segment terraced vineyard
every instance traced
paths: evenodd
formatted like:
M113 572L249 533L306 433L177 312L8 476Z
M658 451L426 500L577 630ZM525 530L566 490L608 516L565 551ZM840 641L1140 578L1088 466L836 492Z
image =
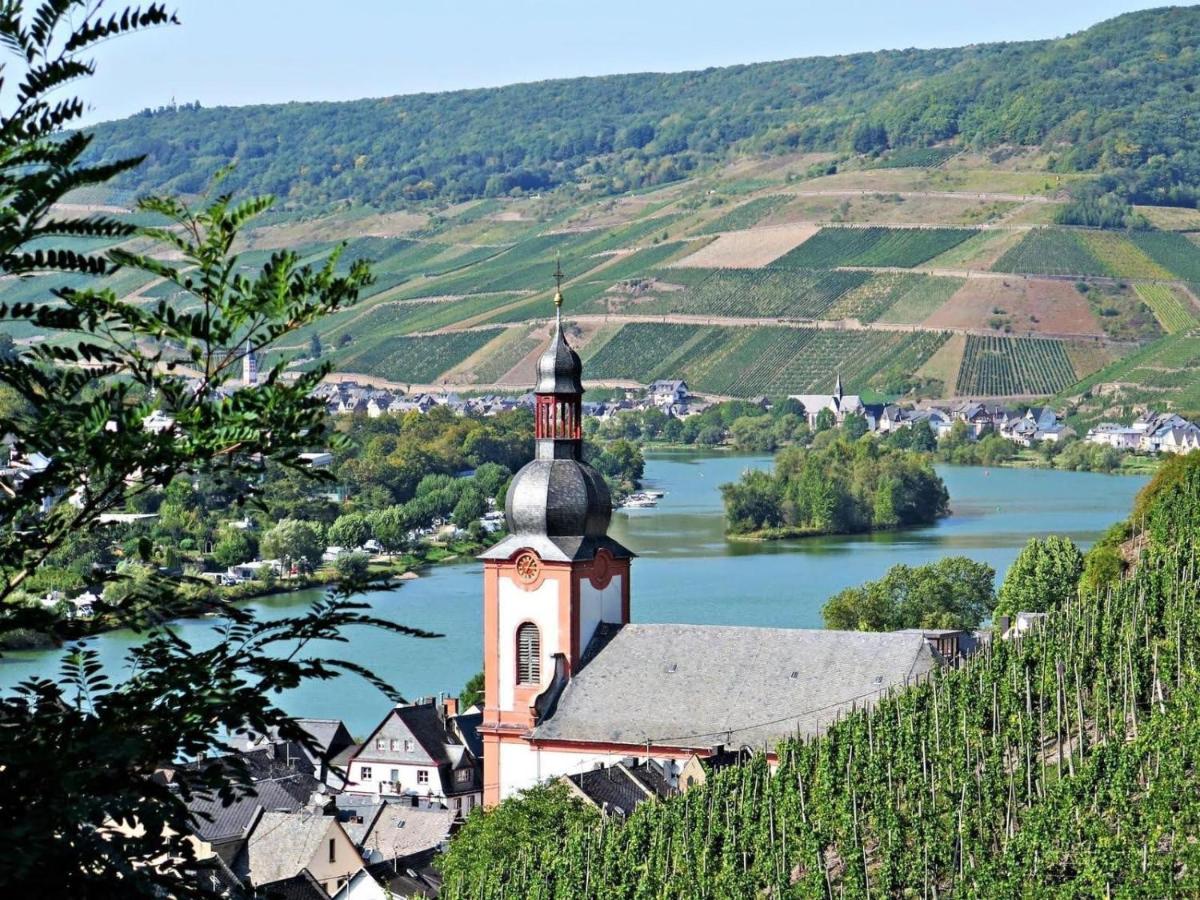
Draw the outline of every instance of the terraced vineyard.
M1135 286L1136 293L1150 308L1161 325L1169 335L1192 328L1198 324L1195 306L1187 299L1180 296L1178 292L1169 286L1157 284L1140 284Z
M906 375L920 366L945 340L944 334L822 330L808 328L691 326L666 323L630 323L623 326L586 364L589 377L597 379L625 379L645 383L660 377L683 377L698 391L739 396L776 396L830 388L831 373L839 369L848 389L857 390L883 384L902 372Z
M1061 341L968 335L963 359L956 383L956 391L960 396L1051 395L1076 381L1077 377Z
M1183 281L1200 282L1200 247L1185 235L1172 232L1137 232L1131 237L1135 244L1156 262Z
M1079 233L1057 228L1038 228L1032 230L1015 246L1002 255L992 267L992 271L1024 274L1077 275L1108 276L1112 274L1087 246Z
M940 148L930 148L912 147L891 151L875 164L875 168L896 168L915 167L928 168L940 166L943 162L960 152L955 148L944 147Z
M975 234L975 230L959 228L849 228L827 227L776 261L776 266L787 267L829 268L840 266L914 267L944 252Z
M1083 232L1079 236L1090 251L1104 266L1111 275L1117 277L1154 280L1158 279L1167 280L1174 278L1172 273L1154 260L1140 248L1125 234L1106 231Z
M663 273L663 279L693 284L685 290L660 292L655 299L638 307L643 314L703 314L742 317L821 319L840 296L866 282L871 277L865 272L822 271L774 268L763 269L673 270Z
M712 234L725 231L739 230L749 228L790 202L793 198L787 195L770 195L751 200L738 206L716 219L701 226L694 231L695 234Z
M875 274L865 283L843 294L827 312L825 318L836 320L850 318L865 322L882 321L913 323L920 322L945 302L961 283L961 279L944 278L919 274L887 273Z
M359 372L403 383L435 383L441 374L457 365L497 336L500 330L483 330L451 332L424 336L391 338L351 351L341 358L340 367L349 371Z

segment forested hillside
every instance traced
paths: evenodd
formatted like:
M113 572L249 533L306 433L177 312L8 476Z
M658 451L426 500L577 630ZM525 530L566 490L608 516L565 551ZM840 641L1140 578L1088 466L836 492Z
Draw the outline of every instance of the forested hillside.
M345 199L386 209L429 198L445 201L533 192L569 183L602 194L669 182L738 151L834 150L866 153L893 148L919 148L949 141L977 148L1041 145L1053 152L1052 166L1061 171L1100 170L1119 176L1102 189L1134 202L1195 206L1200 175L1200 123L1194 114L1200 67L1200 7L1162 9L1126 14L1064 39L933 50L903 50L776 62L674 74L638 74L541 82L500 88L343 102L204 109L194 104L152 111L97 127L93 160L146 154L146 163L117 181L120 190L198 192L219 166L238 163L227 184L235 190L274 194L299 207L321 208Z

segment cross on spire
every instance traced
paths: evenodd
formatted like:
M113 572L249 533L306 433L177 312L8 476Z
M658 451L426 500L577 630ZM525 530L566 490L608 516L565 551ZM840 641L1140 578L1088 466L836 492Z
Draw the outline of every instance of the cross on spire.
M563 300L561 289L562 281L564 276L561 269L560 258L556 252L556 267L553 274L556 284L556 292L554 298L554 302L556 310L556 319L561 320L561 307Z

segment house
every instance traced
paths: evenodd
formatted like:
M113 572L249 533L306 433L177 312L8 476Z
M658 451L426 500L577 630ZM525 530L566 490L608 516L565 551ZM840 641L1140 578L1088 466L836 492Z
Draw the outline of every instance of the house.
M335 816L307 809L294 811L264 811L259 818L233 868L236 874L256 889L269 895L273 884L300 876L306 872L331 896L344 886L365 867L358 851Z
M298 459L309 467L315 469L322 469L330 467L333 463L334 459L332 452L328 451L319 451L315 452L305 452L298 455Z
M248 753L268 749L276 756L289 761L303 759L308 770L321 782L334 789L341 790L345 781L334 762L346 749L356 746L344 722L337 719L309 718L299 718L294 721L308 736L314 746L310 748L299 742L285 741L280 738L277 729L266 735L248 731L228 732L223 742L237 753Z
M1117 423L1106 422L1089 429L1085 437L1087 442L1109 447L1124 451L1137 451L1140 447L1145 432L1135 428L1121 425Z
M703 783L708 775L696 755L681 764L669 760L661 762L652 758L642 761L629 757L610 765L600 764L590 770L564 776L560 779L574 795L609 815L626 816L640 803L653 799L663 799L677 795L696 785Z
M211 765L232 766L235 762L247 768L254 793L238 792L228 804L215 795L199 791L193 792L187 802L193 825L193 833L206 848L232 867L264 810L299 810L311 805L322 807L328 802L328 795L310 765L298 754L289 756L276 745L211 760L205 760L175 769L162 769L154 776L169 785L187 778L189 770Z
M433 697L412 704L395 706L349 759L347 791L400 799L415 807L442 806L463 817L482 801L481 765L478 756L469 747L467 732L474 732L475 714L468 714L464 723L458 723L457 699L449 698L440 703Z
M373 867L386 863L400 865L406 860L428 852L444 850L457 821L455 811L438 807L432 808L415 808L407 803L382 801L362 821L343 826L354 841L367 865Z
M333 900L394 900L397 894L382 887L367 869L363 869L350 878L348 882L333 895Z
M681 406L685 404L690 394L687 384L682 380L658 380L651 383L647 391L648 399L653 406L660 408L664 407Z

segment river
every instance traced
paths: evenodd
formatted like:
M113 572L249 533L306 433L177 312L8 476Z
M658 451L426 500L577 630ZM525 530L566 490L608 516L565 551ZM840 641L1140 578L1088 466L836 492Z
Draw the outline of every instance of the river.
M896 563L921 564L949 555L962 555L991 564L1001 578L1029 537L1062 533L1086 547L1129 511L1145 477L1034 470L938 466L950 492L952 514L931 527L862 536L842 536L763 543L727 543L723 537L719 484L734 480L746 468L770 468L771 457L666 453L647 455L645 485L667 492L656 509L620 511L614 515L611 534L639 555L632 572L632 614L634 621L820 627L823 601L842 588L880 577ZM443 691L456 692L481 666L481 565L474 561L429 567L423 577L364 598L378 616L443 634L442 638L419 640L362 628L349 631L350 642L322 649L363 664L411 698ZM368 732L386 712L388 701L365 683L346 675L333 681L307 684L284 698L284 706L295 715L342 718L356 736ZM0 657L0 692L32 675L51 676L57 671L60 652L23 650ZM129 631L102 634L90 641L118 678L126 651L138 638ZM300 592L253 601L251 605L264 619L298 613L317 594ZM179 635L197 644L215 640L214 620L196 619L177 622Z

